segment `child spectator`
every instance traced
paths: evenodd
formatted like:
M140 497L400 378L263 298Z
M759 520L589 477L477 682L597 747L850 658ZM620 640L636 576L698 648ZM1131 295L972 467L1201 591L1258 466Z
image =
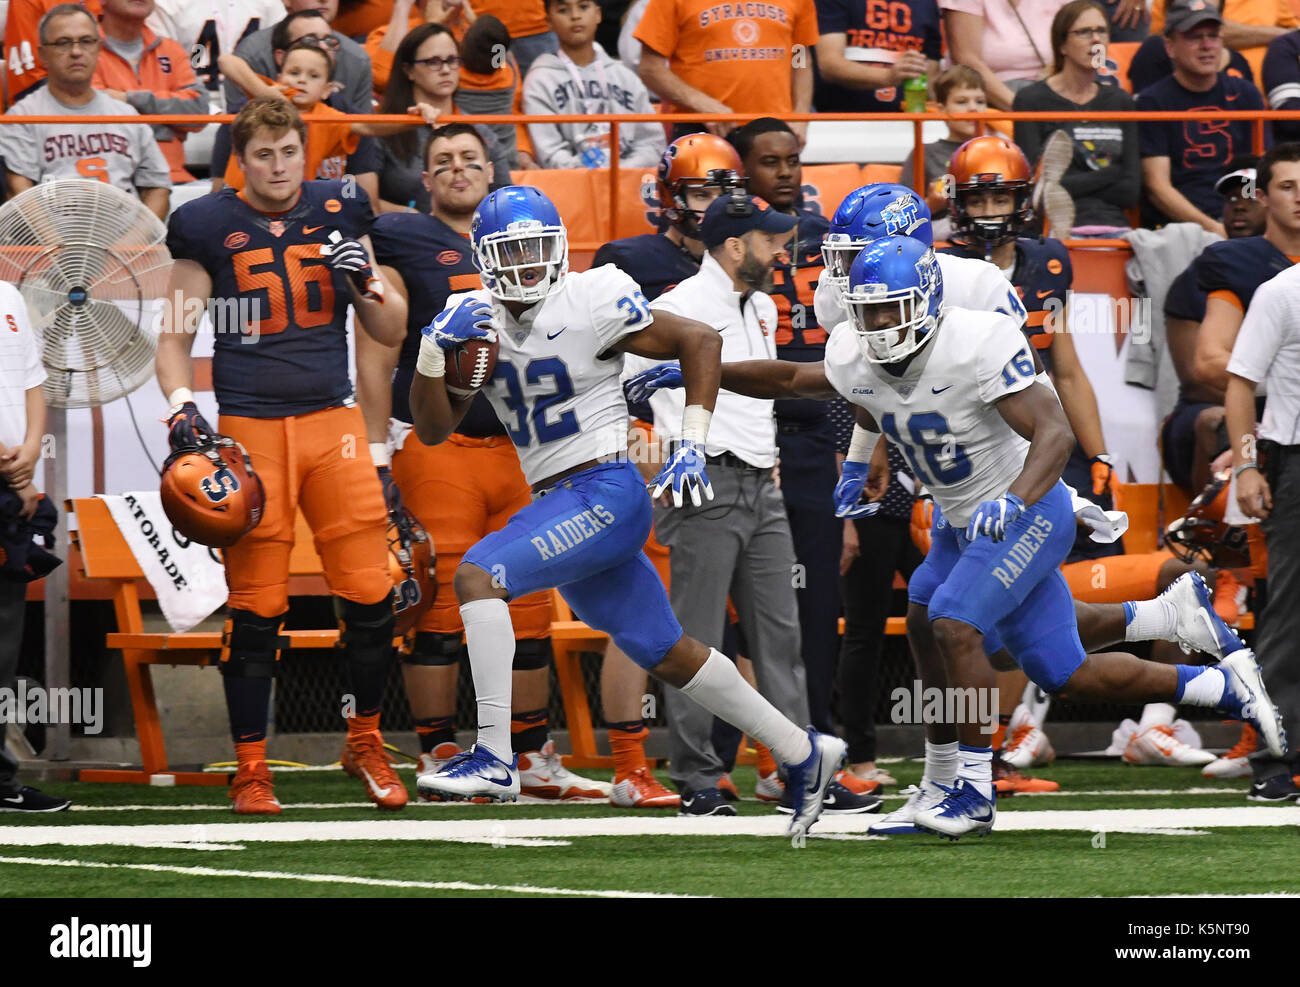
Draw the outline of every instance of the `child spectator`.
M546 0L547 19L559 42L559 52L539 55L524 82L523 110L530 115L620 113L653 113L647 88L631 70L609 56L594 39L602 14L595 0ZM530 123L528 127L538 162L544 168L607 167L610 162L610 126L606 123L568 124ZM620 160L625 166L636 168L656 167L664 148L663 127L652 122L622 125L619 130Z
M957 121L949 120L947 136L924 144L925 179L924 188L915 188L913 154L909 153L902 166L899 182L923 195L932 212L935 240L946 239L950 227L949 202L943 179L947 173L951 156L966 141L977 135L978 121ZM934 93L944 113L984 112L988 107L984 79L979 72L967 65L953 65L941 73L934 81Z
M1037 161L1050 134L1060 129L1071 135L1074 153L1060 183L1074 202L1074 224L1079 227L1108 227L1110 232L1132 226L1124 212L1137 204L1140 186L1140 170L1137 122L1109 121L1018 121L1015 125L1015 140L1030 161ZM1092 0L1073 0L1058 11L1050 29L1054 62L1052 75L1017 92L1012 109L1019 111L1073 112L1093 110L1106 113L1134 110L1133 98L1117 86L1100 84L1095 66L1097 50L1104 51L1109 34L1107 12ZM1053 229L1053 235L1064 236L1070 231Z

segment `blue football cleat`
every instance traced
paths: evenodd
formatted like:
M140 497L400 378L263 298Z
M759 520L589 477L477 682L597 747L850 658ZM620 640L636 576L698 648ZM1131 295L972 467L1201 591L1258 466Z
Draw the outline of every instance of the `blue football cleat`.
M1274 758L1282 758L1287 751L1287 739L1279 711L1267 693L1254 652L1242 647L1215 666L1226 676L1226 687L1218 709L1237 719L1245 720L1254 726L1265 746Z
M786 834L792 837L805 835L823 811L827 791L841 765L847 750L847 744L841 739L817 732L810 726L806 730L813 749L807 759L799 764L786 764L786 791L791 795L794 812Z
M1201 652L1208 653L1220 661L1244 647L1243 642L1214 609L1212 595L1203 577L1198 572L1188 572L1179 577L1160 594L1161 598L1173 603L1177 612L1176 640L1184 653Z
M996 815L995 803L981 795L974 787L959 778L955 787L937 786L944 791L944 799L937 804L917 811L914 818L915 826L955 841L966 834L985 835L993 829Z
M446 762L439 770L419 776L417 780L417 788L421 797L426 799L459 800L485 799L502 802L517 801L520 790L520 783L516 756L508 763L499 758L486 747L476 744L470 750L457 755Z
M915 825L916 814L941 802L946 794L943 788L924 778L919 786L915 786L901 793L909 796L904 804L868 827L867 832L871 835L909 835L926 832Z

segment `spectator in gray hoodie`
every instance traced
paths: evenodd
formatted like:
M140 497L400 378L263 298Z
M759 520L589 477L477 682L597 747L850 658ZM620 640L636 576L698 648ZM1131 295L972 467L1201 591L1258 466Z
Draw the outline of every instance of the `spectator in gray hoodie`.
M610 57L594 39L602 12L596 0L546 0L547 19L559 39L560 51L539 56L528 70L523 89L523 111L529 115L619 113L653 113L648 92L636 73ZM605 123L528 124L536 160L544 168L608 167L611 128ZM620 162L627 167L656 167L665 145L663 127L649 122L619 126Z

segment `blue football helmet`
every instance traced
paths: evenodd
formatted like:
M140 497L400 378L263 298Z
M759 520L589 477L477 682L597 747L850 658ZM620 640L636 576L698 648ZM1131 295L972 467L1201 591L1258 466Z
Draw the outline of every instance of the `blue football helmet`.
M882 237L897 235L912 237L929 246L933 245L930 210L923 199L910 189L899 184L877 183L860 187L846 196L832 217L829 231L823 241L822 250L825 267L825 279L842 293L847 289L850 269L856 256L868 244Z
M473 261L484 285L498 300L532 302L540 301L556 289L568 270L567 232L553 203L538 189L526 186L506 186L489 194L476 209L471 226Z
M864 248L853 262L843 300L865 360L880 364L895 364L914 353L932 337L937 327L942 303L942 276L932 247L916 239L894 235L877 240Z

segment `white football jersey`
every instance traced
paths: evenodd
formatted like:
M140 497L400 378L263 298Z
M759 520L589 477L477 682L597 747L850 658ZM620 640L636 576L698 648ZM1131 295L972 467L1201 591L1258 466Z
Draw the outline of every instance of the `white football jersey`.
M154 12L145 23L156 35L173 38L191 53L191 63L197 77L208 93L209 102L216 111L225 111L217 60L220 55L233 53L238 43L247 35L274 25L287 16L282 0L200 0L157 0Z
M824 364L827 380L849 402L865 408L906 457L919 482L929 488L948 521L964 528L979 503L1002 496L1022 471L1029 442L1017 434L996 410L995 402L1036 382L1030 347L1014 320L1002 314L946 307L932 338L919 352L900 377L863 358L855 330L847 320L836 326L828 340Z
M622 337L649 327L654 318L636 281L610 263L585 272L568 272L551 295L524 312L520 322L486 288L450 296L445 307L452 308L468 294L493 305L493 324L500 344L495 373L483 390L514 443L527 481L531 484L592 460L611 461L626 456L628 413L620 378L624 360L621 352L601 357Z
M1015 289L997 267L987 261L936 252L943 284L943 303L946 308L962 308L988 312L1000 312L1014 319L1018 327L1023 326L1028 316ZM814 309L819 325L824 328L836 326L848 317L838 290L824 279L817 284L814 296Z

